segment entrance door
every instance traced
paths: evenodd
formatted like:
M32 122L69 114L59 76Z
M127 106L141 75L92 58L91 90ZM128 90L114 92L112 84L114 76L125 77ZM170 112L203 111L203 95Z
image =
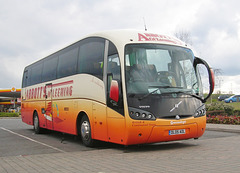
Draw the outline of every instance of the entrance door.
M107 79L106 83L107 83L106 87L107 107L107 114L108 134L108 141L113 142L120 143L124 143L125 137L125 122L124 111L123 102L122 87L120 61L118 53L116 48L113 43L109 42L109 47L107 61ZM110 98L110 92L111 86L113 79L118 85L118 93L119 98L118 101L116 101Z
M94 119L94 126L93 130L94 134L94 138L100 140L107 141L107 128L106 111L106 106L102 104L96 102L92 104L92 111Z
M46 84L45 89L45 112L44 116L46 120L46 127L47 129L51 129L52 131L53 127L53 122L52 107L52 83L48 83L50 84Z

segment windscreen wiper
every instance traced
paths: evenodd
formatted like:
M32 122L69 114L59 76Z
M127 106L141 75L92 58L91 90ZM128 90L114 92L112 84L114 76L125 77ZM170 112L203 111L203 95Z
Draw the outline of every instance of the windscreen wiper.
M146 94L139 98L137 99L141 100L156 92L161 88L157 88L157 89L147 94Z
M205 100L200 97L196 95L192 94L182 91L174 91L169 93L176 93L176 94L180 93L188 95L198 99L202 101L203 103L204 101Z
M159 87L157 89L147 94L146 94L139 98L139 100L141 100L156 92L159 90L161 89L159 88L173 88L170 86L148 86L151 87Z
M164 86L157 86L159 87L155 90L147 94L146 94L143 96L137 99L141 100L156 92L161 88L181 88L183 87L178 87ZM173 91L171 92L167 92L168 94L171 93L176 93L176 94L180 93L188 95L198 99L202 101L203 103L204 101L205 100L200 97L196 95L192 94L182 91Z

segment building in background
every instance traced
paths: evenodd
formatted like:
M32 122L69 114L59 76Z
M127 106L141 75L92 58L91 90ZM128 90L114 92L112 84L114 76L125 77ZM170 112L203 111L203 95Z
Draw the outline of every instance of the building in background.
M18 111L16 112L20 111L21 105L21 89L17 89L14 87L10 89L0 89L0 111L2 112L13 111L11 112Z

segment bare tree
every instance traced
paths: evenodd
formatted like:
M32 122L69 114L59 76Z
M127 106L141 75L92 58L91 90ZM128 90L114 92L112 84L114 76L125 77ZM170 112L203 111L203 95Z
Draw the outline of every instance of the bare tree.
M215 83L216 89L218 86L219 90L220 91L216 91L220 94L221 94L221 83L223 80L222 76L223 72L222 69L213 68L215 79Z
M192 42L191 33L188 31L182 29L177 31L176 31L174 35L179 39L187 44L188 44L192 45L193 43Z

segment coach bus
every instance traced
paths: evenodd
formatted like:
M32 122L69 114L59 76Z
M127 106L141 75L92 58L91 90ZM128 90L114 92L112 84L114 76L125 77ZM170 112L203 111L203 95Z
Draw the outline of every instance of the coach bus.
M21 107L22 121L34 127L34 131L38 134L47 129L80 136L84 145L93 146L97 140L126 145L139 144L188 139L192 138L196 139L203 135L206 127L206 114L204 102L210 97L214 88L214 76L208 64L202 59L195 57L191 49L181 41L173 37L141 31L122 30L118 31L99 32L86 37L26 67L23 74L21 96L22 102ZM204 98L199 66L207 71L208 93Z

